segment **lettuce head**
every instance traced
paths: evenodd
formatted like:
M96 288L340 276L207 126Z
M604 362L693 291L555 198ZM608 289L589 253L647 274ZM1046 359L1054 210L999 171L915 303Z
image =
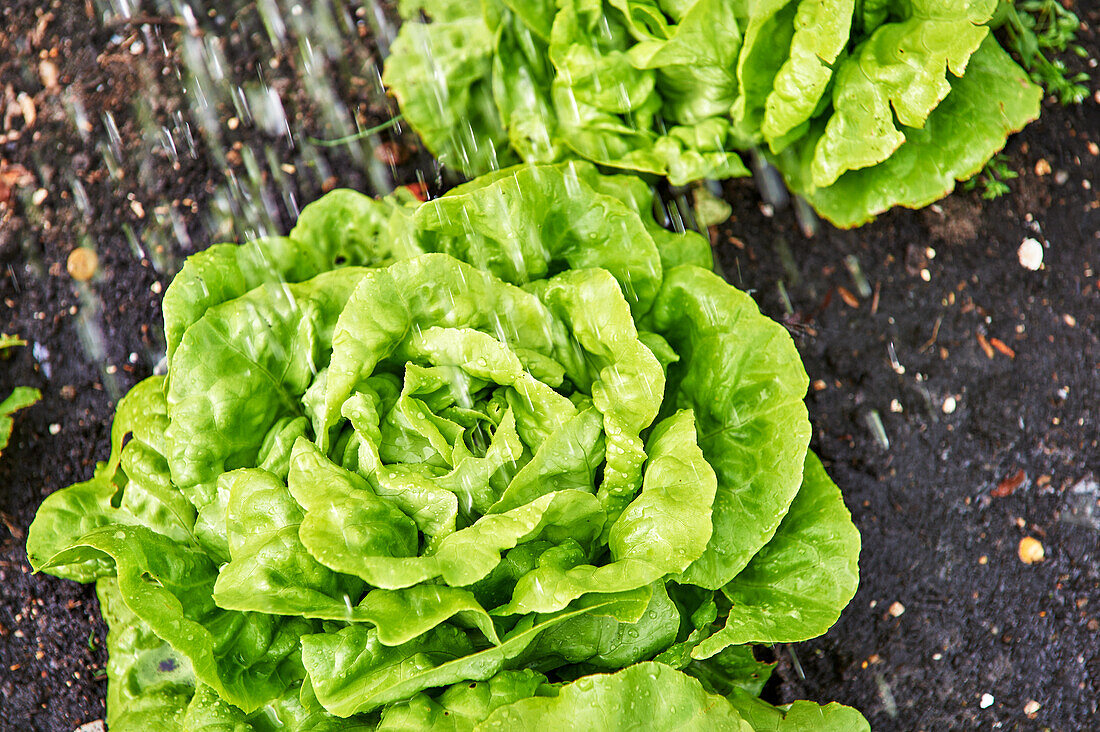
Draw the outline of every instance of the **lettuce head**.
M751 299L712 273L709 244L696 234L667 232L653 221L651 191L637 178L601 176L590 163L506 168L421 205L398 195L376 201L352 191L334 191L305 209L289 236L218 245L191 257L164 296L168 371L141 382L118 404L109 457L92 478L48 496L29 531L28 552L35 569L95 585L109 626L108 720L111 730L589 729L867 729L858 712L835 704L771 707L757 698L772 667L753 658L750 644L799 641L822 634L856 591L859 537L837 489L808 448L807 375L787 331L761 315Z

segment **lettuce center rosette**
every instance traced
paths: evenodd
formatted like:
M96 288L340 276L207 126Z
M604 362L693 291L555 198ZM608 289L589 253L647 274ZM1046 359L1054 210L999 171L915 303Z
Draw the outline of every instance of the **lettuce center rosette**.
M557 715L609 730L644 724L762 730L809 713L838 724L864 724L852 709L803 703L781 710L756 700L771 667L754 659L750 643L803 640L826 631L855 592L859 538L837 490L807 447L806 376L789 335L710 269L710 249L700 236L663 231L653 220L651 191L637 179L601 176L589 165L517 167L475 181L423 206L396 195L380 201L338 190L306 208L290 236L215 247L191 257L164 297L168 373L142 381L118 404L110 458L91 479L49 496L31 528L27 550L36 569L97 585L110 632L108 721L112 729L512 728Z

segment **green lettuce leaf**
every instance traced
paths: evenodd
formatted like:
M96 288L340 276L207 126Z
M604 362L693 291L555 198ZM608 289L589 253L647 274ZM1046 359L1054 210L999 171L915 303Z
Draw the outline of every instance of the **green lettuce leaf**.
M6 447L10 438L14 422L11 416L16 411L29 407L41 399L41 392L34 388L21 386L14 389L0 404L0 453Z
M213 590L214 603L225 609L260 612L279 615L332 619L353 619L352 598L362 594L363 584L353 578L339 575L318 562L305 550L298 536L299 528L304 514L284 483L274 475L258 469L240 469L222 475L220 488L229 493L226 521L226 533L231 561L220 569Z
M92 478L51 494L42 504L28 532L27 551L32 567L40 570L44 563L94 529L115 524L143 526L178 541L186 541L194 536L195 510L188 500L172 485L167 463L164 457L167 414L163 377L153 376L139 383L119 402L111 433L111 454L107 463L98 464ZM98 554L77 562L53 566L50 573L83 582L113 574L113 564Z
M389 236L390 221L415 200L403 188L381 202L347 189L338 189L328 194L323 205L311 204L304 208L295 227L288 237L266 237L240 245L218 244L189 257L166 291L163 304L167 353L170 363L186 331L211 308L239 297L265 283L296 283L342 266L378 266L410 253L401 249L406 240Z
M905 4L905 20L881 25L842 62L837 70L832 94L833 112L816 144L811 168L813 184L818 187L830 186L846 171L869 167L885 160L906 141L906 135L894 125L894 119L907 128L923 128L929 115L952 89L946 77L949 70L955 77L963 77L969 60L990 31L984 24L992 17L998 0L914 0Z
M125 605L156 635L189 660L196 678L216 690L221 698L249 713L278 697L304 675L299 650L299 638L314 626L301 618L279 618L262 614L247 614L218 609L212 597L217 568L206 554L175 543L141 526L114 525L92 530L72 546L43 564L42 569L73 564L99 554L115 562L119 592Z
M518 660L528 665L547 671L568 664L583 664L583 668L606 669L617 669L651 658L670 644L675 637L680 624L680 614L661 583L651 584L652 596L643 616L633 622L606 615L586 614L571 618L544 631L524 652Z
M210 309L186 331L173 359L177 366L168 380L167 397L170 419L165 432L168 462L174 482L200 512L195 534L214 551L225 555L224 514L227 493L217 491L216 480L226 470L254 462L269 430L284 416L300 414L300 399L328 358L335 321L352 290L368 269L346 268L324 273L301 284L264 284L235 299Z
M831 732L869 732L870 727L866 720L854 709L835 703L820 705L804 701L796 701L785 707L774 707L740 690L735 690L729 697L730 704L751 724L751 728L757 732L798 732L809 729Z
M432 730L436 732L468 732L499 707L534 696L550 695L553 690L546 682L546 677L531 670L513 671L505 670L483 682L461 683L448 687L436 699L424 693L417 694L407 701L384 709L378 728L379 732L387 731Z
M847 46L855 0L804 0L799 2L793 22L794 31L790 41L789 54L776 73L764 104L764 113L760 125L761 133L776 153L783 138L797 128L810 120L833 77L834 65Z
M707 693L696 680L659 663L643 663L610 675L593 675L564 686L556 697L533 697L496 709L477 730L553 730L574 727L612 731L638 729L700 729L751 732L754 728L722 697Z
M1038 117L1043 91L1028 80L1027 75L990 36L971 57L965 75L952 81L951 91L929 116L920 129L905 128L905 142L883 162L860 170L850 170L826 188L816 187L812 180L810 156L820 132L816 132L779 159L778 164L793 189L806 196L816 210L838 226L849 227L861 225L895 205L917 208L930 204L951 192L957 180L965 180L976 174L991 157L1005 145L1007 136Z
M707 658L727 646L756 642L772 643L801 641L821 635L835 623L841 612L854 595L858 582L859 535L841 498L839 490L829 478L817 457L807 451L805 471L801 488L776 533L733 580L721 589L731 605L724 628L699 644L691 654L696 658Z
M686 410L658 424L650 435L648 467L641 492L623 511L610 529L608 541L612 561L598 568L589 564L561 565L545 561L516 583L511 602L494 612L503 614L558 611L583 594L595 592L623 592L647 585L661 577L681 572L704 552L711 533L711 512L698 508L713 503L716 486L714 474L697 446L693 414Z
M737 96L738 83L734 70L741 45L741 33L735 10L738 4L730 0L695 0L679 12L672 23L656 2L632 0L609 0L609 4L621 12L631 34L637 42L630 50L631 63L637 68L656 70L656 87L664 103L661 113L670 121L681 124L692 124L726 113Z
M433 23L406 22L392 46L382 79L399 100L405 119L418 130L426 145L442 163L474 175L507 166L516 161L494 100L492 79L494 36L475 6L463 17L440 17Z
M176 651L126 605L114 577L99 580L96 584L96 591L104 618L109 626L106 642L108 653L107 673L108 687L106 721L112 732L147 730L152 728L176 730L195 691L195 681L189 659Z
M635 316L648 311L661 281L661 269L653 264L658 250L649 226L638 216L636 203L653 198L637 192L634 181L621 176L602 179L588 163L557 166L526 166L499 171L453 189L448 195L425 204L415 214L418 242L425 251L444 252L512 284L523 285L566 269L600 268L609 271L618 282Z
M552 19L553 3L512 0L510 12L502 11L495 27L491 82L493 97L502 125L506 129L509 142L522 160L530 162L551 162L564 156L564 149L558 135L549 91L554 72L547 55ZM485 3L487 9L492 7L492 3Z
M683 572L683 581L713 590L726 584L747 565L755 553L771 538L799 488L809 429L803 398L809 382L790 337L781 326L761 316L752 298L730 287L713 273L683 265L666 274L665 285L650 316L653 330L665 335L682 360L670 367L670 383L676 385L672 403L694 411L699 444L718 481L713 507L713 531L704 554Z
M727 646L716 654L704 660L689 660L685 663L684 672L698 679L707 691L727 696L739 689L756 698L761 694L776 664L757 661L750 645L736 646Z
M649 601L649 592L634 592L591 598L580 606L539 620L519 623L498 645L478 651L463 632L445 624L403 645L394 647L382 646L375 633L360 626L350 626L336 633L326 633L302 637L303 658L314 692L327 710L339 717L372 710L391 702L399 701L428 688L449 685L462 680L486 680L500 672L507 662L519 655L543 632L573 618L589 614L636 619L644 613Z
M776 75L790 54L792 41L795 31L794 22L799 3L795 0L763 0L751 4L742 50L738 57L736 70L739 84L739 94L732 106L730 114L737 126L739 137L751 141L758 139L764 116L766 102L773 89Z
M179 732L367 732L376 728L371 718L353 717L346 719L334 718L322 708L307 685L300 690L293 689L256 712L249 714L224 702L210 687L199 686L179 724Z

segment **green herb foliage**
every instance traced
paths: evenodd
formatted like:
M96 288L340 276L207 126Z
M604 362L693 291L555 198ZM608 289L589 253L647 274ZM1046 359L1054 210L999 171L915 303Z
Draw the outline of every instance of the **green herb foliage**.
M169 373L140 382L118 405L109 460L90 479L47 497L28 534L28 554L35 569L96 585L109 631L107 722L112 730L585 729L867 729L857 711L802 702L780 711L755 700L772 667L754 659L748 644L799 641L830 628L856 589L859 538L836 487L807 448L806 375L787 332L711 271L709 246L701 236L666 232L653 221L650 189L636 178L600 176L589 163L502 170L425 204L337 190L305 209L290 236L211 248L190 258L164 297Z
M1032 79L1058 98L1065 105L1081 103L1089 94L1087 72L1071 73L1061 59L1047 57L1071 51L1080 58L1087 58L1087 50L1074 42L1081 23L1077 16L1056 0L1021 0L1017 2L1002 0L995 23L1002 32L1008 47L1030 73Z
M405 21L383 76L400 103L406 118L442 162L472 176L517 161L542 162L578 157L609 167L665 176L674 184L749 174L735 151L758 150L782 172L792 190L805 197L819 213L840 226L858 225L897 204L917 208L938 199L978 171L1003 146L1008 135L1038 116L1041 91L989 34L999 0L560 0L484 0L479 4L421 0L402 3Z
M1010 189L1007 181L1018 178L1018 174L1009 167L1007 157L1002 154L997 154L986 163L981 172L963 183L963 190L973 190L980 185L982 189L981 194L983 199L992 200L1008 193Z

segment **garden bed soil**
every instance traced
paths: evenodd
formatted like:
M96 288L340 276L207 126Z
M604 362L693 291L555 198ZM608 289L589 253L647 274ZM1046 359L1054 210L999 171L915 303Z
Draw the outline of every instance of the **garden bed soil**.
M788 210L770 211L748 180L724 185L734 217L710 231L725 276L791 329L813 383L807 401L814 428L812 444L841 488L863 537L860 590L837 625L820 640L772 649L779 668L767 692L773 701L834 700L860 708L876 730L1011 729L1079 730L1100 728L1100 573L1096 567L1100 520L1100 205L1092 183L1100 184L1100 73L1094 72L1088 101L1070 109L1047 99L1041 120L1011 140L1006 153L1018 177L1007 196L990 202L963 191L923 211L895 211L854 232L824 226L808 240ZM0 327L31 342L0 364L0 395L21 384L41 388L43 401L19 415L0 470L0 729L67 731L103 717L105 633L92 587L30 573L25 554L26 529L45 495L91 475L95 461L107 458L110 419L118 396L154 370L163 352L159 301L182 257L233 231L207 214L225 202L270 193L270 229L289 229L295 208L336 184L373 192L382 180L440 188L435 169L407 131L389 131L371 143L329 148L306 160L295 134L329 136L333 132L292 42L273 52L251 5L203 19L206 34L191 33L173 17L103 26L93 5L15 0L0 10L0 135ZM154 137L161 127L179 141L200 127L176 77L187 37L214 42L217 32L234 76L262 78L282 101L294 134L285 136L257 121L229 120L239 112L227 104L213 108L224 137L223 159L201 135L175 155ZM379 18L349 9L348 35L356 38L322 72L340 80L332 89L364 126L384 121L392 114L371 73ZM93 279L79 283L66 268L77 246L94 248L99 262ZM1016 250L1026 236L1045 244L1042 270L1021 267ZM1078 7L1088 27L1080 40L1096 59L1100 9ZM1041 542L1046 560L1028 565L1017 556L1024 536ZM871 294L852 275L856 260ZM249 149L271 154L250 162Z

